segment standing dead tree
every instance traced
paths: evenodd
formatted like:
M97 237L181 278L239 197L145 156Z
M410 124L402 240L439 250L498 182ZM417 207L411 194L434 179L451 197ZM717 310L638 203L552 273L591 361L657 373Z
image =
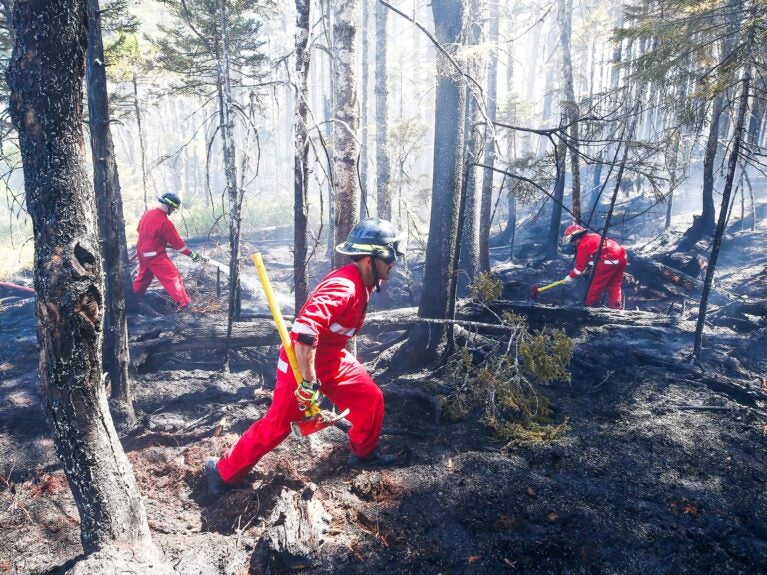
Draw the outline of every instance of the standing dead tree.
M376 159L376 172L377 216L383 219L390 220L392 216L391 175L389 152L388 98L387 57L387 43L389 39L387 33L387 21L388 11L382 3L376 3L375 13L376 23L376 54L375 63L376 69L375 92Z
M135 420L128 368L130 360L129 355L126 310L129 301L136 303L129 269L122 198L111 132L104 53L101 29L101 12L98 0L88 0L87 93L96 204L98 212L98 225L105 270L106 288L104 326L104 369L110 380L113 418L118 426L131 426Z
M335 179L334 202L334 243L338 244L345 240L359 216L358 200L359 192L357 165L359 150L359 143L357 139L359 120L356 78L356 43L358 0L338 0L335 4L335 11L333 25L334 53L333 70L334 82L333 86L335 107L334 114L334 175ZM335 268L346 262L345 255L334 253Z
M703 287L695 334L693 357L699 358L702 346L708 299L712 284L718 256L726 224L728 208L742 144L752 78L752 65L750 60L746 60L742 74L742 89L739 100L736 124L728 164L728 168L717 226L715 232ZM751 28L745 49L750 53L753 49L755 30Z
M450 311L450 300L456 278L454 258L458 247L459 201L463 171L464 143L464 124L466 104L466 92L465 85L460 78L456 78L454 55L461 43L465 5L461 0L433 0L432 5L436 39L446 52L437 52L437 84L435 96L435 115L434 156L431 197L430 230L427 244L423 283L424 287L419 306L419 317L442 319L447 318ZM412 357L411 351L418 350L420 359L427 361L436 357L441 346L445 341L446 326L439 324L420 324L411 331L409 339L401 350L402 355Z
M560 44L562 63L562 72L564 87L564 100L562 104L568 122L571 141L569 150L571 162L572 186L572 211L575 223L581 223L580 175L579 160L579 125L577 120L579 113L574 90L571 49L572 17L572 0L558 0L558 8L557 17L560 29Z
M29 0L16 2L14 11L15 45L6 78L11 91L9 106L11 118L18 132L23 165L27 206L34 230L40 378L46 418L51 427L56 451L61 461L80 514L82 544L86 553L100 552L84 572L99 573L109 568L126 572L165 572L156 562L145 512L136 483L111 419L102 382L101 333L105 297L93 191L89 183L83 155L82 102L87 13L85 0Z
M310 61L310 52L309 47L311 0L296 0L295 85L296 95L294 118L294 264L295 310L301 309L308 295L308 282L306 265L308 229L308 208L307 204L308 184L308 160L309 140L307 128L308 112L308 77Z

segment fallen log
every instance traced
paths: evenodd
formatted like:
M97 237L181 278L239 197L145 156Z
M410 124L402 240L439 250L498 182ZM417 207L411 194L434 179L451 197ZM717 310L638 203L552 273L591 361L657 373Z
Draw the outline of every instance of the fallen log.
M418 309L414 307L369 313L361 332L364 336L411 329L418 322L441 324L454 323L474 332L501 335L513 328L502 325L498 319L505 311L525 316L529 325L536 330L546 327L567 329L570 333L586 326L612 325L640 327L680 327L687 329L686 323L677 316L664 316L649 312L626 310L619 311L600 308L568 307L509 301L496 301L484 306L468 300L463 300L457 305L456 320L418 318ZM165 328L154 328L151 338L141 337L129 342L133 366L142 365L152 354L163 353L223 351L226 347L227 327L225 319L213 319L209 316L203 319L196 319ZM278 333L271 319L258 317L245 322L233 322L231 339L232 349L280 345Z
M34 294L36 293L33 288L17 284L5 282L0 282L0 288L4 288L9 289L20 291L26 293Z
M131 353L138 354L144 352L169 351L196 351L213 350L225 345L227 333L226 319L198 319L175 326L171 331L162 333L153 338L140 341L134 341L130 343ZM248 322L234 322L232 326L231 342L233 348L279 345L279 336L272 320L261 319Z
M523 302L515 302L500 300L484 305L468 302L460 306L460 316L483 321L490 321L497 315L501 315L505 312L512 312L525 317L529 326L537 330L543 327L558 328L578 328L588 326L612 325L638 327L679 327L686 329L688 323L678 316L662 315L652 312L633 310L613 310L605 308L597 308L566 306L554 306Z
M702 281L679 270L645 257L633 256L630 260L628 270L632 277L643 287L649 287L653 289L662 289L667 295L671 295L677 298L686 298L698 301L703 288ZM710 291L709 302L717 304L724 304L741 298L735 294L717 288Z

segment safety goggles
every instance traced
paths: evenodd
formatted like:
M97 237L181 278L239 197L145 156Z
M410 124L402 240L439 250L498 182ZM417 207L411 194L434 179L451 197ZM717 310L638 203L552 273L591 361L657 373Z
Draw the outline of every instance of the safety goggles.
M396 251L390 250L386 252L378 252L372 255L377 258L381 260L387 265L391 265L396 262L397 258Z
M375 257L382 260L386 265L391 265L397 261L398 256L404 256L404 254L399 251L399 242L398 241L385 244L386 252L381 252L375 253Z

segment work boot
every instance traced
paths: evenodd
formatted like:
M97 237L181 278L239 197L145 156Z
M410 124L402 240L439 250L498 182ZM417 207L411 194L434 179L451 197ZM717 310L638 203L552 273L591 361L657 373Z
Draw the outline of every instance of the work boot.
M348 463L349 467L363 469L379 467L383 467L395 465L398 461L398 456L391 454L384 454L377 450L365 457L360 457L353 454L349 454Z
M207 482L209 496L210 495L217 498L223 495L233 487L226 483L221 477L217 468L217 460L214 458L209 458L206 463L205 468L205 475Z

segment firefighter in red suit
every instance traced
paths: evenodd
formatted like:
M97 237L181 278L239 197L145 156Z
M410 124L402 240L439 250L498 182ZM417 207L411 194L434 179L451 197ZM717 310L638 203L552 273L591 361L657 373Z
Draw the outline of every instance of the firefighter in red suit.
M585 300L585 305L592 307L599 304L603 292L607 291L609 307L613 309L622 309L622 280L628 262L626 249L612 239L605 238L603 244L598 265L590 288ZM571 225L564 232L562 243L566 245L573 244L576 250L575 266L564 279L566 283L572 281L581 275L589 265L593 265L599 249L601 235L597 233L589 232L584 228L578 225Z
M383 394L361 364L345 349L348 342L362 327L372 289L380 292L380 282L388 279L397 258L404 255L398 250L402 235L390 222L376 218L361 220L353 229L346 241L335 248L337 252L350 256L352 262L327 275L313 291L295 318L290 335L304 382L297 383L283 347L280 351L275 388L271 405L266 414L252 425L221 458L208 460L205 471L209 493L218 496L242 480L264 455L281 443L290 434L290 424L302 418L305 412L298 405L305 404L319 391L341 410L350 409L347 418L352 425L349 431L350 450L349 465L355 467L391 465L397 457L380 453L377 448L384 412Z
M184 309L191 301L178 270L165 251L169 247L182 254L188 256L195 262L201 261L202 256L186 246L169 217L180 205L182 200L174 193L166 193L158 198L159 206L146 212L139 221L138 229L137 253L139 264L139 271L133 283L133 290L139 297L143 296L155 276L177 305L179 310Z

